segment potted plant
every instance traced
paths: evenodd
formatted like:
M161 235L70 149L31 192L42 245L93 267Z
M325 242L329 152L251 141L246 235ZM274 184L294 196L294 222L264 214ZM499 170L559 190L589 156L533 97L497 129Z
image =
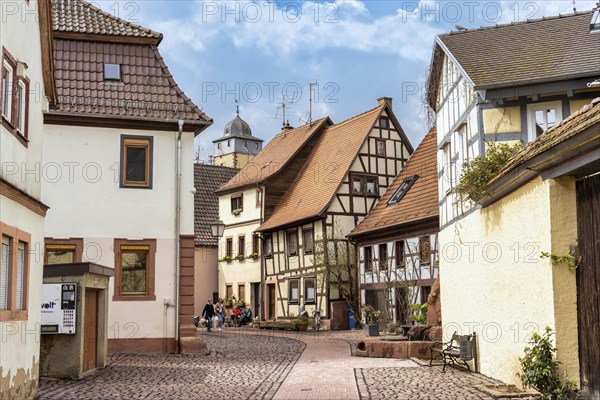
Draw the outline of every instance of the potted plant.
M240 261L244 260L244 256L241 254L237 256L236 255L236 259L239 261Z
M364 332L366 336L379 336L379 322L384 314L380 311L375 309L369 305L363 305L362 310L365 319Z
M410 304L409 307L411 308L412 312L411 319L415 324L419 325L423 325L427 323L428 302L423 304Z
M259 254L255 252L256 253L252 253L247 257L250 259L251 259L255 260L259 258Z
M228 255L227 255L223 257L223 261L227 262L231 262L232 261L232 257Z
M244 306L245 304L245 300L243 298L239 298L241 299L237 300L235 304L237 305Z
M309 323L308 318L306 315L302 315L294 320L295 326L296 324L296 329L300 331L307 331Z

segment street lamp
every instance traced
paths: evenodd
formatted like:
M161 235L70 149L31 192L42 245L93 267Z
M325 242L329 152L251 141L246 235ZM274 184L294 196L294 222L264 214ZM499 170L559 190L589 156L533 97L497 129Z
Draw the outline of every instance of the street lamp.
M213 237L220 238L222 237L224 233L225 225L221 220L215 220L217 221L213 221L210 225Z

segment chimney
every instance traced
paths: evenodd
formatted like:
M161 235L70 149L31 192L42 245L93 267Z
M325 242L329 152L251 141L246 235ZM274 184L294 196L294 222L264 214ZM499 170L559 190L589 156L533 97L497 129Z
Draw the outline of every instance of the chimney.
M285 125L282 127L282 131L285 131L294 129L294 128L289 122L288 120Z
M393 100L391 97L382 97L377 100L378 102L378 106L381 106L387 103L390 109L392 108Z

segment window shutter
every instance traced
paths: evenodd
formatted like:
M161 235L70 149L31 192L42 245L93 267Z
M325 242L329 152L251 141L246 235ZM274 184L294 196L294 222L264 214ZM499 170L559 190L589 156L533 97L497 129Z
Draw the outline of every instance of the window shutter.
M26 246L24 242L18 242L18 258L17 269L16 296L16 310L24 310L24 290L25 266Z
M9 242L9 238L5 236L2 236L1 254L0 265L0 309L4 310L8 308L8 278L9 256L10 247Z

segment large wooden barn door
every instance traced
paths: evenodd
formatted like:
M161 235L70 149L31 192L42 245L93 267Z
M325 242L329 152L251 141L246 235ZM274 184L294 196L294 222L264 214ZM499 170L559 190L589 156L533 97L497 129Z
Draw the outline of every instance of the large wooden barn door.
M582 388L587 392L590 400L600 400L600 221L600 174L577 182L577 218L578 240L578 252L581 257L577 270L577 277L579 336L579 350Z

